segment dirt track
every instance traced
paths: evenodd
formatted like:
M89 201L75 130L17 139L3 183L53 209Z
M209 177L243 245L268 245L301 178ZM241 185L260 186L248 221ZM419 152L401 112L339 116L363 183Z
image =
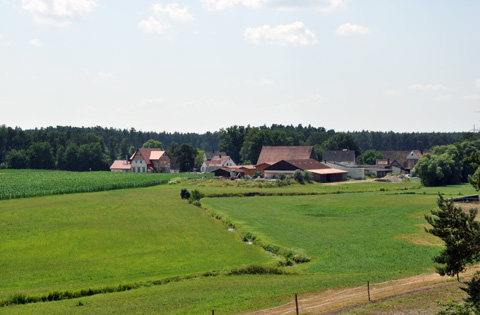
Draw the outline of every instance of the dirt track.
M334 314L368 304L368 292L367 285L358 287L349 289L337 290L329 290L317 293L298 295L299 314ZM436 274L427 274L370 285L370 297L372 302L409 295L429 289L453 285L456 285L455 279L448 277L442 277ZM291 301L279 306L268 309L256 311L248 314L277 315L284 314L296 314L296 308L294 296ZM469 276L475 272L480 270L480 266L475 266L469 269L461 276L465 278Z

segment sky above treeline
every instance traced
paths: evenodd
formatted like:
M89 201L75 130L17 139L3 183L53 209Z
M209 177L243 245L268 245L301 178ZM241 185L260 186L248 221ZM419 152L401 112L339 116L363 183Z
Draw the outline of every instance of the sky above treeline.
M480 127L480 71L480 1L418 0L371 1L367 0L193 0L189 1L59 0L0 0L0 124L26 129L59 125L112 127L152 131L207 132L234 125L299 124L343 131L364 131L430 132L470 131Z

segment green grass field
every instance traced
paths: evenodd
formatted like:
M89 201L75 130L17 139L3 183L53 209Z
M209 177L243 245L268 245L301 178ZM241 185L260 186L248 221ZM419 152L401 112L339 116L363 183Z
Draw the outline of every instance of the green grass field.
M377 282L435 270L430 259L440 249L422 230L423 214L434 207L438 190L450 197L476 193L470 185L463 185L426 189L415 181L404 183L370 183L330 185L314 184L279 187L238 187L208 180L200 182L193 180L174 185L164 185L145 188L0 201L0 270L2 274L0 284L0 300L15 294L40 295L55 290L76 290L128 283L144 283L140 288L129 291L96 295L69 300L2 307L0 313L12 314L121 313L191 314L210 313L213 308L218 314L235 313L281 304L295 293L315 292L327 289L358 286L368 280ZM225 272L236 267L255 264L273 266L279 259L265 252L260 246L249 245L242 241L242 234L249 233L265 244L271 244L310 256L311 262L286 268L289 275L251 275L229 276ZM250 192L289 193L309 193L317 195L291 196L222 197L202 199L202 205L210 210L197 208L180 199L180 188L199 189L207 194L232 194ZM221 270L218 276L188 279L161 285L151 285L151 282L168 277L195 275ZM235 226L234 234L219 220L212 218L212 212Z
M160 279L167 277L197 274L234 267L249 263L265 264L273 259L258 248L236 240L234 234L220 227L199 209L178 198L178 191L154 188L128 190L1 201L0 242L0 268L2 276L0 283L0 298L18 291L27 294L48 292L52 290L82 289Z
M211 175L169 173L132 173L110 172L80 172L58 171L32 170L0 170L0 200L63 194L102 191L118 189L153 186L167 183L172 179L178 177L202 177Z

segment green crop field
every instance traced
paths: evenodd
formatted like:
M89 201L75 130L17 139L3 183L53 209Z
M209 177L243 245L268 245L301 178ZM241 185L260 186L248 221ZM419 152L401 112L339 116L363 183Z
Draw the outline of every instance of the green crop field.
M123 190L86 194L79 194L1 201L0 242L0 267L2 271L2 280L0 284L0 297L5 297L13 292L36 293L67 289L82 289L151 280L157 280L167 277L204 273L249 263L267 263L273 259L257 248L235 240L234 234L222 229L201 211L178 198L177 190L164 190L147 188L139 190Z
M0 269L2 273L0 284L0 301L19 293L29 296L40 296L56 290L78 290L126 284L133 285L130 291L94 295L59 301L0 307L0 313L13 314L122 313L191 314L209 314L213 308L216 314L235 313L282 304L294 294L361 285L368 281L379 281L434 271L431 258L439 249L435 239L422 232L423 214L434 208L438 190L450 197L475 193L469 184L437 188L423 188L416 181L401 183L347 183L336 185L309 184L280 187L237 187L236 183L226 185L221 181L206 181L189 180L173 185L163 185L145 188L0 201ZM311 257L311 262L277 269L286 270L287 274L257 274L229 275L230 270L249 265L273 266L284 259L265 252L261 246L281 249L279 254L291 252ZM190 205L179 197L180 188L197 189L211 196L219 194L223 197L201 199L203 209ZM224 197L251 192L269 193L273 196L238 197ZM166 284L156 285L166 278L175 280ZM242 241L245 235L254 245ZM225 222L236 230L229 231ZM286 193L290 196L275 196Z
M28 170L0 170L0 200L51 195L85 192L90 192L129 188L150 186L168 183L172 178L179 177L202 177L207 175L168 173L132 173L110 172L80 172L58 171Z

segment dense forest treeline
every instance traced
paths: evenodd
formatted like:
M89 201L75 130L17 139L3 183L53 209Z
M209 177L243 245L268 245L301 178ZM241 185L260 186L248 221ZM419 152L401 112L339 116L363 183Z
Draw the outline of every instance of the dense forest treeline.
M333 150L347 148L357 151L357 155L368 149L385 150L409 150L413 149L426 150L438 145L452 144L460 139L463 133L404 133L367 131L340 133L322 127L283 125L276 125L255 127L247 126L234 126L214 132L207 132L202 134L194 133L143 132L133 129L119 129L99 127L78 127L62 126L24 130L0 125L0 168L22 168L55 169L79 171L94 170L107 170L114 159L123 159L151 139L161 142L163 147L172 154L179 144L187 143L201 150L224 150L238 163L255 163L263 145L313 145L319 157L324 150Z

